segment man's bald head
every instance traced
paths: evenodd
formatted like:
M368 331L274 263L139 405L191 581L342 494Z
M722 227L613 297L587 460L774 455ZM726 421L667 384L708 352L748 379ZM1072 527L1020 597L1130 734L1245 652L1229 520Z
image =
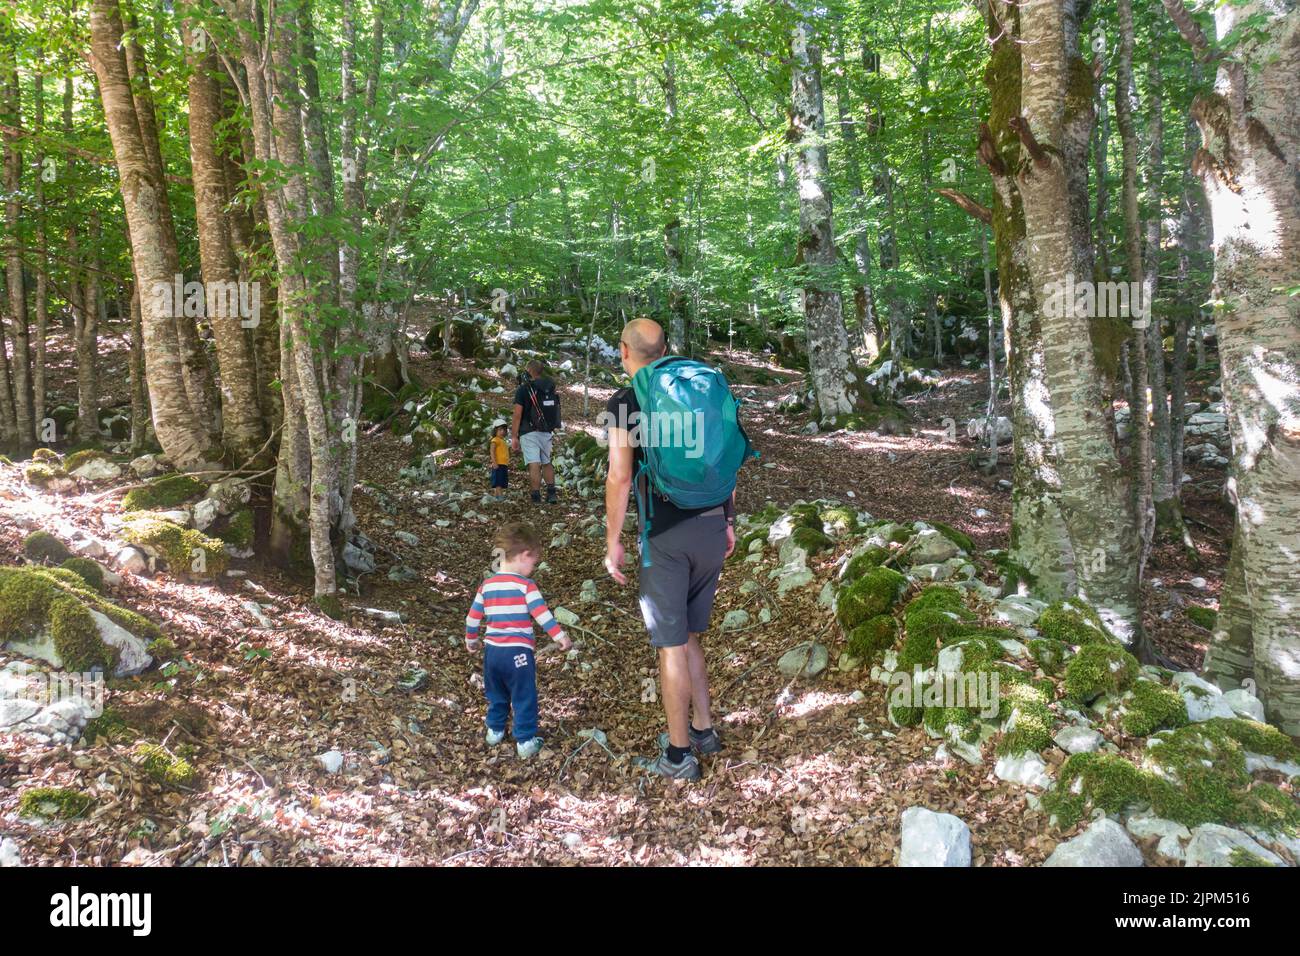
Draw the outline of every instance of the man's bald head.
M663 329L656 321L646 318L639 318L628 322L622 333L622 341L626 344L633 359L640 364L647 364L656 360L664 355L666 350L666 343Z

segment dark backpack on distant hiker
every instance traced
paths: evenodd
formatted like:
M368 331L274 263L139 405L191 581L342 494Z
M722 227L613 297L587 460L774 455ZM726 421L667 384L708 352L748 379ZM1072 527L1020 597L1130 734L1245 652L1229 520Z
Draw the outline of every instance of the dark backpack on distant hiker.
M529 401L525 408L530 429L534 431L552 432L560 428L560 406L554 382L548 378L530 379L527 384Z
M653 494L658 494L682 509L708 508L726 503L734 491L738 470L748 457L759 457L737 419L739 404L722 372L707 365L684 357L669 356L658 360L638 370L632 382L640 414L640 443L643 453L634 485L642 531L642 566L650 567L648 540L653 514ZM689 417L698 453L692 454L684 441L671 441L673 425L684 438L683 423ZM643 497L638 478L646 474L646 490ZM658 441L663 435L671 438L666 442Z

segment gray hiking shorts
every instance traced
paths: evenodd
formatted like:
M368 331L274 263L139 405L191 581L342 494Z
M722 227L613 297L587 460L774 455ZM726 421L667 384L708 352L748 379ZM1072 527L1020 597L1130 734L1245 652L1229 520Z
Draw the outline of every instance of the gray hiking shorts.
M640 605L653 647L674 647L686 645L690 633L701 633L707 630L726 550L726 523L724 510L720 507L688 519L649 539L648 544L651 566L639 568Z

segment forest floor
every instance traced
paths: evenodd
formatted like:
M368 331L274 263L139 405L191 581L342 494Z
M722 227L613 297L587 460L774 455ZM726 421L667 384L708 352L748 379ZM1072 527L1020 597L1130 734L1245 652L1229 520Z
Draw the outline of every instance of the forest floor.
M706 646L724 752L704 761L704 780L691 786L648 777L630 759L652 753L664 720L659 702L644 691L655 663L637 608L635 584L619 588L602 570L603 502L566 496L555 506L528 505L525 474L515 463L509 501L452 515L435 495L396 482L409 450L389 430L365 441L355 503L360 526L378 547L419 572L421 580L398 584L377 573L347 605L401 611L404 624L386 627L357 612L345 624L323 617L310 602L310 583L251 561L245 577L202 586L166 575L127 578L114 599L154 618L182 651L180 666L110 683L110 705L131 730L119 741L50 749L0 734L0 835L16 839L28 864L431 864L892 864L897 856L900 813L913 804L957 814L970 826L975 866L1038 865L1066 837L1026 804L1026 790L995 778L991 767L936 760L936 744L921 728L893 729L886 720L885 689L860 670L791 682L774 667L778 656L799 642L820 637L837 653L841 635L815 597L835 552L814 559L818 583L776 599L774 591L741 592L753 564L727 564ZM786 385L742 385L748 430L763 457L741 472L738 511L820 497L842 499L880 518L941 520L969 534L980 549L1005 546L1009 527L1009 448L997 475L973 467L974 441L947 441L944 417L960 423L983 412L981 373L950 370L936 389L907 399L915 431L912 435L800 434L803 420L780 415L775 403L802 380L751 355L719 354L734 364L761 365ZM538 654L543 754L524 763L507 744L489 750L482 739L484 703L476 672L480 662L462 647L464 614L489 562L493 528L508 518L532 520L546 540L564 529L573 542L548 549L536 578L549 603L580 614L579 655ZM1208 635L1180 613L1186 603L1213 605L1222 581L1232 520L1222 502L1223 472L1194 470L1186 501L1201 562L1193 567L1177 546L1157 547L1146 575L1147 625L1161 652L1187 669L1199 666ZM103 492L47 497L2 470L4 505L102 534ZM158 785L129 756L134 740L192 745L199 780L188 788ZM97 797L83 818L40 824L17 815L18 793L31 786L72 786ZM582 422L582 383L560 382L569 428L590 428L612 389L592 387L589 421ZM76 393L65 343L55 339L51 389L66 397ZM755 612L766 602L773 620L724 633L715 626L735 607ZM110 399L125 400L124 354L104 357L103 380ZM23 532L0 520L0 562L17 562ZM417 356L415 371L428 383L452 374L459 366ZM408 694L395 685L414 667L429 671L428 687ZM341 772L328 774L317 758L334 749L346 758ZM598 602L578 603L583 580L596 581ZM505 411L510 391L480 397ZM476 490L486 490L485 473L463 473ZM261 622L241 604L251 599L261 606ZM418 547L399 539L398 530L418 536Z

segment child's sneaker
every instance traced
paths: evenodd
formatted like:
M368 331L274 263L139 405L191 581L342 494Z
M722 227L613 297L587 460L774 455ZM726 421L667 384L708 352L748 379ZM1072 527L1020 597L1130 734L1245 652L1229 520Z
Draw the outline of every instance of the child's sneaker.
M543 748L544 742L541 737L535 737L527 741L518 742L516 746L517 755L521 759L527 759L536 755Z
M486 732L485 739L488 746L496 746L501 743L505 736L505 730L496 731L489 728Z

